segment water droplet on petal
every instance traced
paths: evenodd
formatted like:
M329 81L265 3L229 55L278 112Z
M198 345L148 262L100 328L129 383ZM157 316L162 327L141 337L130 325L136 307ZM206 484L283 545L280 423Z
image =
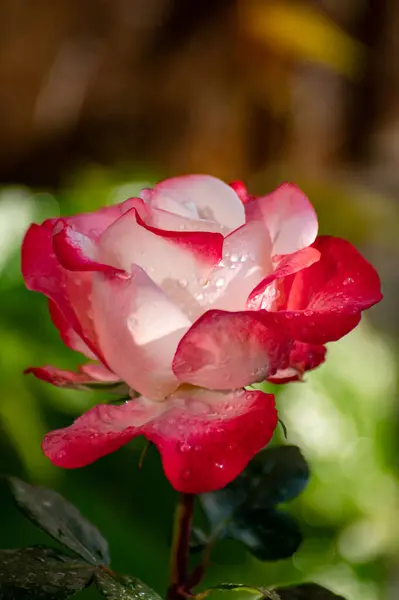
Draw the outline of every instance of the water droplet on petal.
M215 286L218 288L224 287L223 286L225 282L224 278L218 278L215 282Z
M184 452L189 452L192 448L193 447L189 444L185 442L181 444L179 448L181 452L186 453Z
M308 317L313 315L313 311L311 310L305 310L304 313L304 315Z
M240 256L237 254L232 254L230 258L231 262L235 263L240 261Z
M187 280L183 279L179 281L179 283L182 288L186 288L188 285L188 284Z
M343 285L346 285L354 283L354 282L353 278L349 277L347 278L343 281Z

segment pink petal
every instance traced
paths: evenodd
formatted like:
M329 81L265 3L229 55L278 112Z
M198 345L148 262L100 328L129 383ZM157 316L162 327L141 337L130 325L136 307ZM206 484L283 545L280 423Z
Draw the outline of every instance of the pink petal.
M321 365L325 360L327 350L326 350L325 346L319 345L319 346L307 344L299 342L295 342L291 350L289 360L289 365L284 369L279 369L273 376L268 378L268 382L279 384L295 381L302 381L304 373L314 369Z
M216 309L234 311L245 310L248 296L252 289L258 285L272 269L270 240L267 232L262 224L258 222L252 222L241 227L234 231L225 238L223 248L223 259L202 281L195 292L195 296L202 310L197 313L193 312L193 316L198 316L205 311L211 309Z
M281 279L281 297L285 299L284 304L279 306L278 312L274 313L281 320L282 326L289 329L293 338L300 341L318 345L339 339L348 333L359 323L362 311L377 303L382 299L379 276L375 270L350 243L339 238L322 236L317 238L314 246L321 254L320 260L309 267L297 273Z
M72 426L48 434L43 443L43 450L53 463L64 468L77 468L88 464L114 451L140 434L156 444L160 452L166 476L176 490L188 493L203 493L224 487L244 469L251 458L269 442L277 423L277 417L273 396L257 391L236 390L226 393L195 389L178 390L168 401L161 403L150 402L143 397L120 406L98 405L76 420Z
M308 247L291 254L282 256L274 257L274 271L265 277L251 292L247 300L247 306L252 310L263 308L272 309L271 307L275 305L279 292L278 286L270 285L275 281L287 276L291 275L308 267L320 259L320 253L315 247Z
M53 323L57 328L59 330L60 336L65 345L74 350L80 352L88 358L96 360L96 356L90 349L79 334L73 329L53 301L49 299L48 303L50 315Z
M66 370L59 369L50 365L46 365L42 367L31 367L25 370L25 374L32 373L35 377L58 387L73 388L79 388L84 389L88 384L109 383L117 383L120 381L117 376L101 365L91 364L80 366L78 373Z
M195 315L198 310L198 303L195 296L200 281L208 275L214 265L218 263L222 256L223 236L219 233L177 231L163 231L145 225L135 209L127 213L105 232L100 241L99 248L99 255L101 262L129 271L132 264L136 264L143 269L164 292L189 315Z
M104 207L94 212L77 214L63 219L65 222L75 230L88 237L96 239L100 237L103 232L115 221L120 217L124 209L124 203Z
M226 390L242 387L264 380L275 373L277 369L285 367L291 342L285 335L284 330L275 326L273 314L252 311L240 312L229 312L214 310L207 312L195 322L179 343L173 362L173 370L176 376L182 382L213 389Z
M28 230L23 241L22 250L22 273L27 288L45 294L52 302L52 306L57 305L57 316L53 310L53 315L62 330L61 334L63 339L72 339L71 330L84 342L79 350L83 352L85 347L89 348L88 356L102 356L98 346L93 324L90 315L91 277L89 273L71 273L65 270L59 263L53 251L52 238L52 231L55 221L49 219L40 226L34 224Z
M245 214L243 206L238 196L232 188L217 178L207 175L187 175L166 180L156 185L148 197L152 206L190 218L200 218L216 222L230 230L240 227L245 221Z
M273 255L291 254L312 244L317 236L318 224L316 213L306 196L294 184L284 183L269 195L257 198L245 205L247 221L259 220L263 222L269 232L273 246Z
M249 195L248 191L245 185L242 181L237 180L229 183L230 187L235 191L237 195L240 199L243 204L245 204L254 199L253 197Z
M94 240L76 230L65 221L59 218L53 229L53 248L56 256L60 264L66 269L70 271L106 271L114 273L121 270L102 263L98 261L97 253L97 245Z
M94 274L94 280L92 302L94 320L98 337L109 367L134 389L153 399L163 399L177 387L178 382L172 371L172 360L179 341L191 323L188 318L139 267L134 266L130 277L113 276L101 273Z

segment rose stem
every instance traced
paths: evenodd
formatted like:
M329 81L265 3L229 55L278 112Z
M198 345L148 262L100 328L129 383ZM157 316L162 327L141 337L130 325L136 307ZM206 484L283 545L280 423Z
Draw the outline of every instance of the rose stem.
M183 591L187 582L188 574L188 569L189 547L193 514L195 495L181 493L179 499L175 515L173 537L171 552L170 586L168 592L168 600L184 597L184 594L179 596L179 590Z

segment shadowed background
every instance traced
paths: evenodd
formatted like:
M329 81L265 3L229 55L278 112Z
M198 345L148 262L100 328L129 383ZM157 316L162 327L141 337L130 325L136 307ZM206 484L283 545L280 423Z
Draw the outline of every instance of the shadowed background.
M0 309L0 370L2 386L0 405L0 470L60 490L99 526L110 542L114 568L141 577L162 593L166 586L171 519L176 498L163 476L156 451L151 451L140 473L136 465L143 443L139 440L85 469L68 472L53 467L41 454L40 441L47 430L69 424L72 419L99 400L94 393L56 389L21 374L25 366L50 363L67 368L78 364L80 358L64 347L48 318L45 298L25 290L19 271L19 245L28 224L51 216L93 210L105 203L121 201L162 177L201 171L229 180L244 179L252 193L265 193L287 178L301 185L319 213L321 232L348 238L374 263L382 276L385 301L368 313L360 328L330 348L327 363L307 378L307 384L292 384L278 390L278 407L288 429L288 442L299 444L311 464L314 476L306 492L289 506L301 522L306 541L292 560L263 564L248 557L238 545L224 541L216 552L207 582L231 580L267 585L313 579L354 600L397 599L399 591L399 524L397 365L399 321L397 309L399 244L397 233L399 178L399 4L394 0L238 0L56 0L2 0L0 7ZM3 491L0 497L0 545L7 548L46 541L16 513Z

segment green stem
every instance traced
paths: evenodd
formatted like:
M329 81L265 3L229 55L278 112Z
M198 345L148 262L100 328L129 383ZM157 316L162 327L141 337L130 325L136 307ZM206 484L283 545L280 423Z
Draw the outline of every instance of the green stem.
M195 495L181 493L178 504L176 509L171 554L170 583L167 596L168 600L175 600L185 597L184 591L187 590L189 550Z

